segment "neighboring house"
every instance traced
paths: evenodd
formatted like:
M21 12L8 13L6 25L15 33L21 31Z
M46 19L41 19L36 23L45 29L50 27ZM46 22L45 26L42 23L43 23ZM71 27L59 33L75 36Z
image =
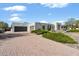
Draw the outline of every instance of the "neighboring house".
M30 31L35 30L40 30L38 29L42 30L45 30L54 31L54 27L56 27L52 24L46 23L35 22L35 23L30 24Z
M14 32L21 32L22 31L29 32L29 24L26 22L21 23L23 22L13 22L11 26L13 28L11 30Z

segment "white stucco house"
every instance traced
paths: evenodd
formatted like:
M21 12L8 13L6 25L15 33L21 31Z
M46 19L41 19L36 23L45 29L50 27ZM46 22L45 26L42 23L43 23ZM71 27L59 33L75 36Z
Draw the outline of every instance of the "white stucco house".
M55 26L53 24L45 23L37 22L30 24L27 22L13 22L11 26L12 26L12 27L11 31L14 32L22 32L20 31L31 32L33 30L38 30L39 29L44 30L48 30L53 31Z

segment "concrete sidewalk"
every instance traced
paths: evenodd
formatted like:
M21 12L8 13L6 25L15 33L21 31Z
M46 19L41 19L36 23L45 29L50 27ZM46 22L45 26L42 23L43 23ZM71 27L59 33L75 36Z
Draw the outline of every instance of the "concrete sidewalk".
M5 56L78 56L79 54L79 50L72 48L60 43L53 41L50 40L42 37L38 35L30 34L27 35L26 33L25 36L21 36L12 38L7 38L7 39L2 45L1 47L0 45L0 55Z

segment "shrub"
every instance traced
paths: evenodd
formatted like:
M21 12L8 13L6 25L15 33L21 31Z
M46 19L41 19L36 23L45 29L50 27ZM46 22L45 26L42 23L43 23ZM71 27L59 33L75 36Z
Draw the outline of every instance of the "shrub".
M34 30L32 31L31 32L31 33L35 33L39 35L42 34L49 32L45 30Z
M56 33L46 32L48 33L44 33L43 36L44 37L58 42L65 43L76 43L78 42L74 41L75 40L70 37L62 33Z
M32 30L31 33L36 33L37 31L36 30Z
M73 29L68 31L66 32L79 32L79 30Z

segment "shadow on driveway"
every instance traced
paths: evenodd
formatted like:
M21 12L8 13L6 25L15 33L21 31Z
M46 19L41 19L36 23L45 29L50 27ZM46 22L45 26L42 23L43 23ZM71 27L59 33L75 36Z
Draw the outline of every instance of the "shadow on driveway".
M17 34L13 33L7 34L3 33L5 34L0 34L0 40L10 38L12 38L16 37L25 36L25 34Z

